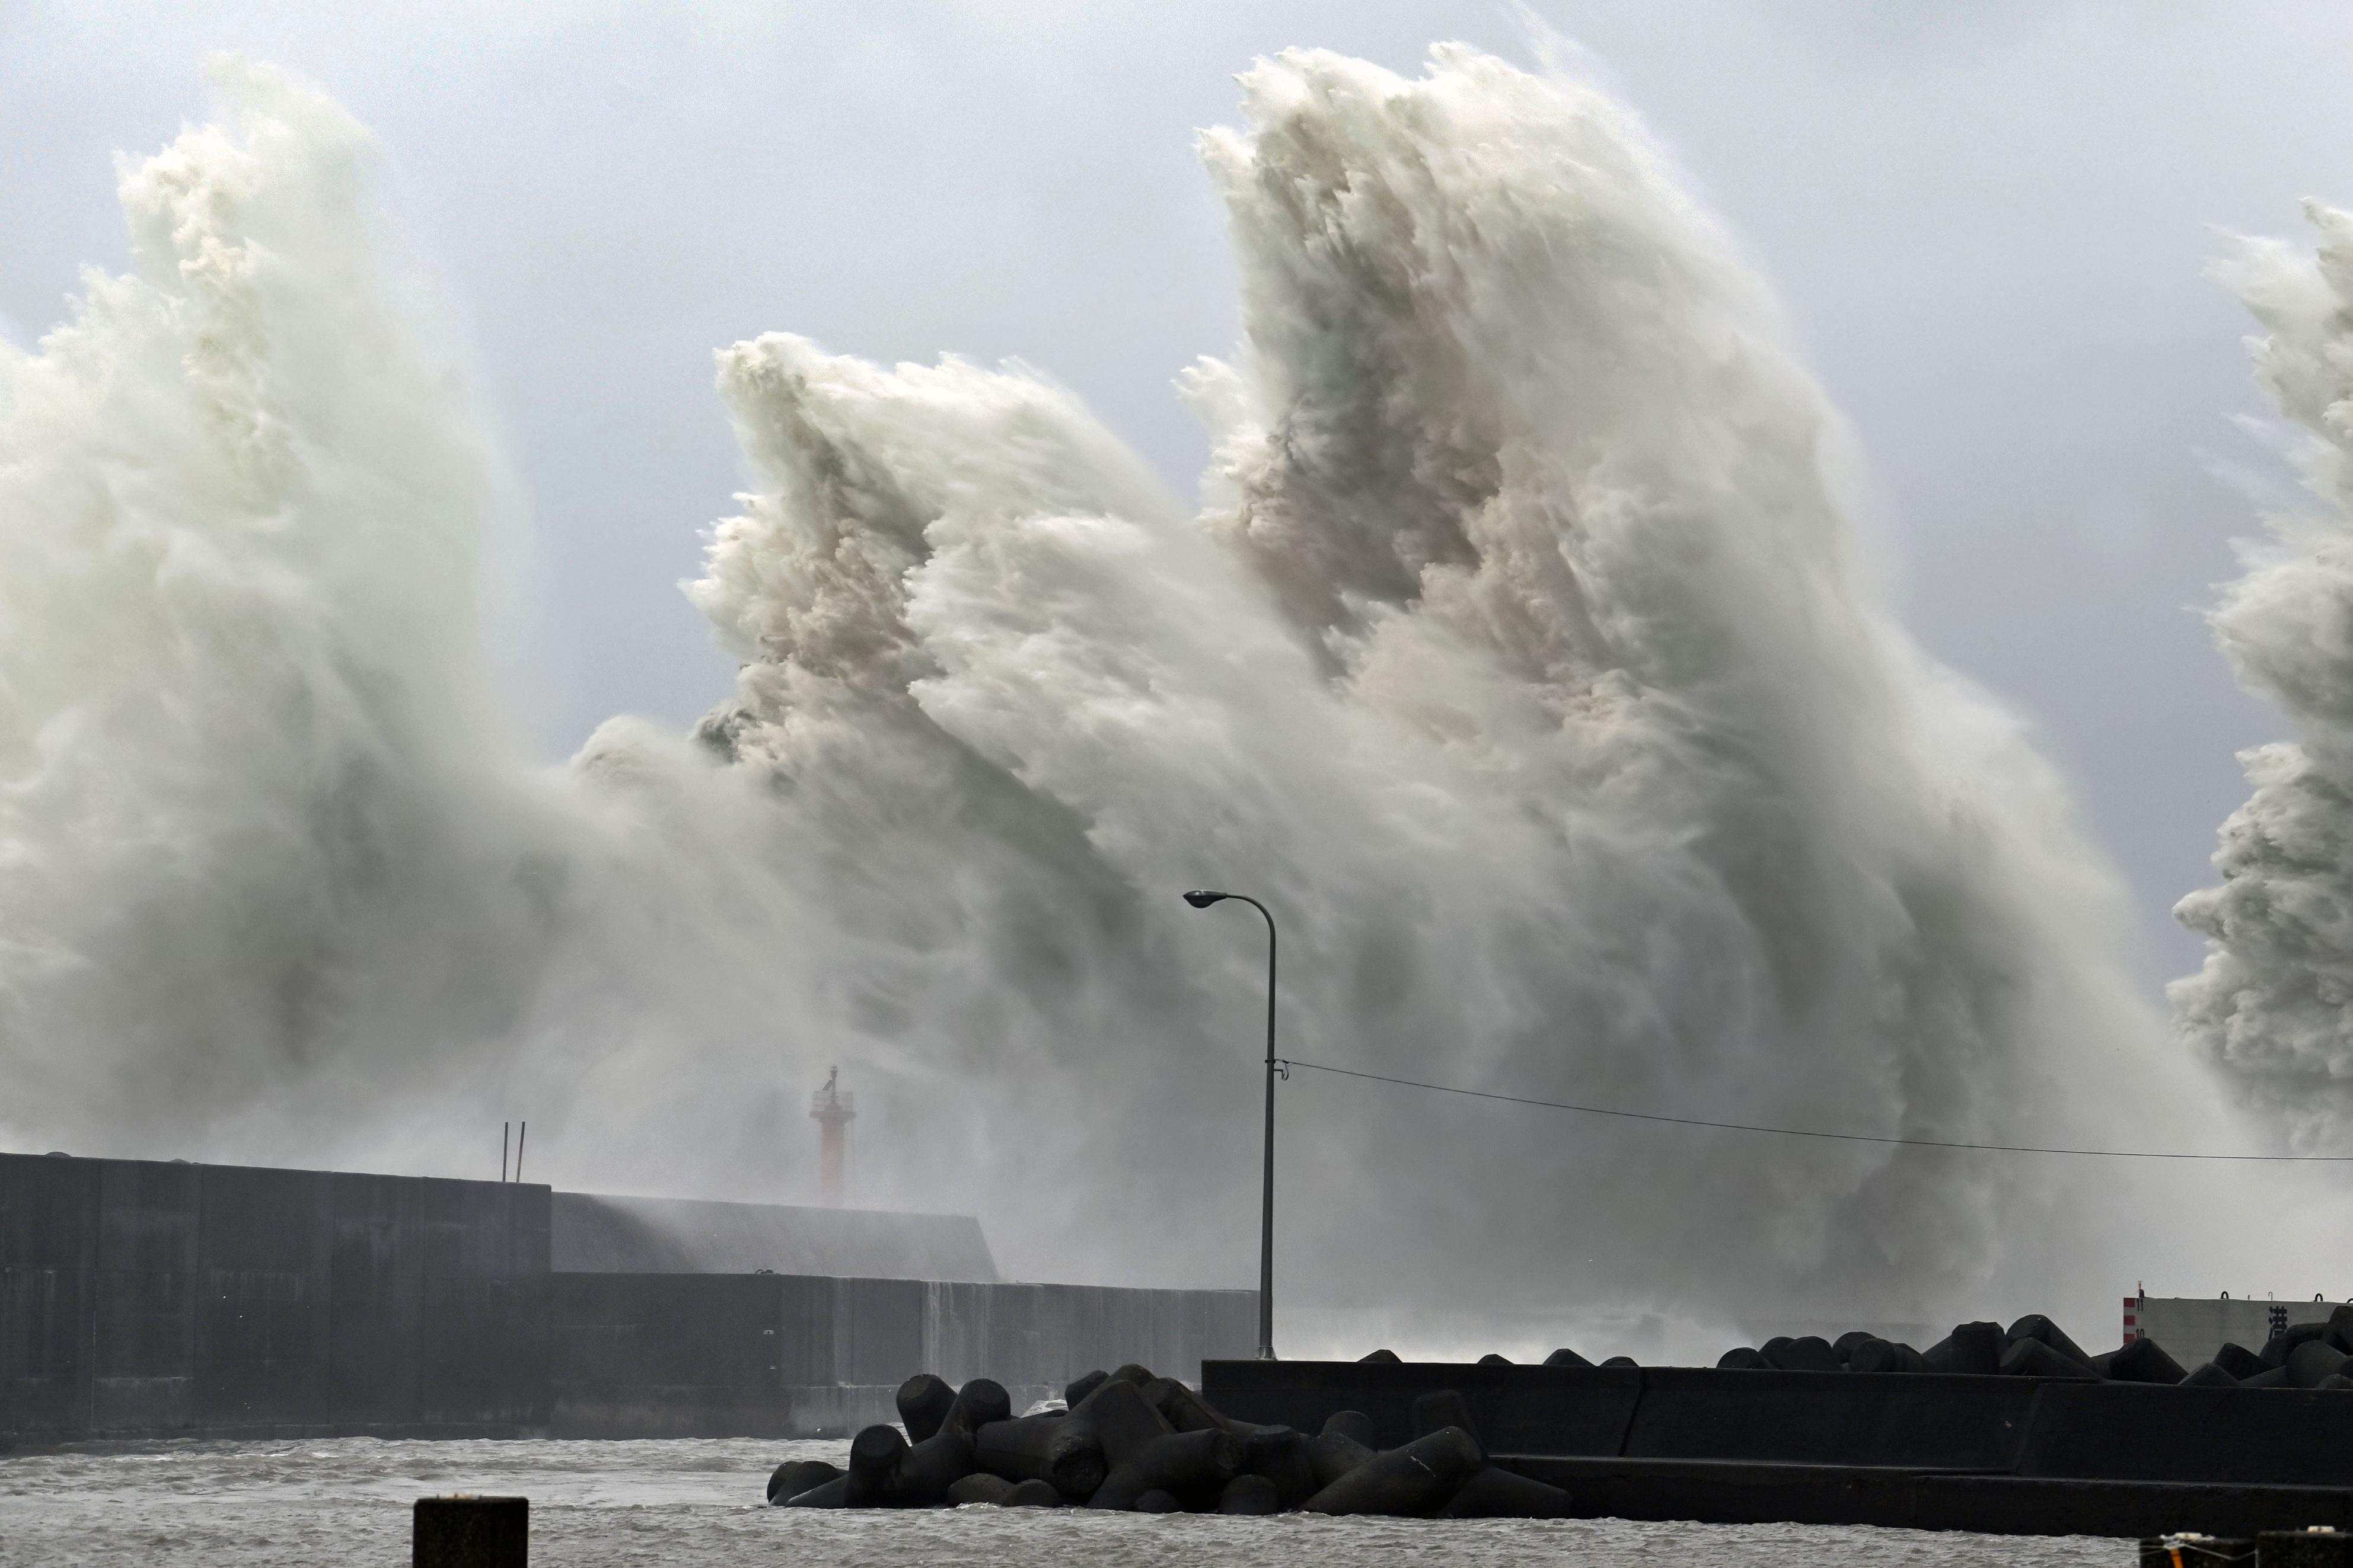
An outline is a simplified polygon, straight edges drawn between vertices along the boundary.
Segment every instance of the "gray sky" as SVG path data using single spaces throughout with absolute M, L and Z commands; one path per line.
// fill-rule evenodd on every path
M 676 588 L 737 483 L 733 443 L 711 390 L 711 349 L 774 328 L 877 359 L 1018 355 L 1068 383 L 1188 490 L 1203 444 L 1168 381 L 1195 353 L 1224 352 L 1236 332 L 1231 269 L 1191 132 L 1232 117 L 1234 70 L 1285 45 L 1320 44 L 1411 71 L 1428 41 L 1455 37 L 1528 58 L 1518 14 L 1502 5 L 1390 3 L 626 7 L 591 4 L 69 6 L 0 1 L 0 319 L 22 341 L 58 320 L 81 264 L 121 265 L 111 155 L 155 149 L 206 107 L 202 56 L 231 47 L 322 84 L 381 135 L 402 214 L 460 314 L 535 507 L 534 624 L 509 637 L 549 755 L 567 752 L 600 718 L 626 709 L 687 722 L 723 694 L 730 669 Z M 2244 793 L 2232 752 L 2281 728 L 2233 688 L 2195 615 L 2253 526 L 2250 502 L 2213 468 L 2261 461 L 2226 416 L 2257 407 L 2243 365 L 2242 312 L 2200 273 L 2229 231 L 2295 233 L 2305 195 L 2353 203 L 2353 9 L 2334 3 L 1875 4 L 1545 0 L 1534 12 L 1593 49 L 1790 303 L 1822 379 L 1859 427 L 1888 498 L 1883 529 L 1910 626 L 1934 651 L 2024 710 L 2080 788 L 2093 831 L 2134 882 L 2152 980 L 2195 966 L 2199 946 L 2167 918 L 2171 900 L 2204 879 L 2215 826 Z

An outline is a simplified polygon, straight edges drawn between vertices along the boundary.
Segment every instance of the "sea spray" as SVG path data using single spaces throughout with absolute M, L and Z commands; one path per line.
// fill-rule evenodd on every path
M 380 258 L 360 134 L 328 104 L 259 73 L 231 75 L 231 117 L 125 174 L 139 263 L 5 374 L 5 1124 L 45 1144 L 459 1169 L 477 1128 L 528 1109 L 535 1173 L 569 1186 L 782 1196 L 804 1090 L 837 1060 L 861 1094 L 860 1199 L 979 1211 L 1011 1273 L 1157 1284 L 1251 1277 L 1261 932 L 1175 897 L 1205 883 L 1256 893 L 1283 921 L 1282 1048 L 1303 1058 L 1473 1088 L 1683 1115 L 1942 1139 L 2154 1141 L 2210 1134 L 2119 958 L 2118 892 L 2013 719 L 1921 656 L 1885 616 L 1838 476 L 1854 461 L 1771 300 L 1625 110 L 1579 86 L 1449 48 L 1416 80 L 1323 53 L 1285 54 L 1244 78 L 1248 125 L 1204 143 L 1242 263 L 1245 342 L 1185 377 L 1217 440 L 1199 508 L 1178 500 L 1069 394 L 1024 366 L 875 366 L 774 333 L 719 356 L 750 487 L 689 590 L 744 668 L 692 738 L 617 719 L 554 772 L 521 758 L 479 645 L 478 558 L 503 521 L 496 463 L 405 277 Z M 1302 1076 L 1283 1089 L 1279 1287 L 1287 1300 L 1969 1316 L 1989 1289 L 2029 1309 L 2054 1279 L 2097 1300 L 2126 1240 L 2087 1183 L 1984 1156 L 1619 1124 Z
M 2313 202 L 2306 212 L 2320 238 L 2315 254 L 2276 241 L 2249 240 L 2216 271 L 2243 300 L 2263 332 L 2250 343 L 2258 380 L 2286 423 L 2309 499 L 2269 515 L 2270 546 L 2245 551 L 2246 569 L 2209 617 L 2216 640 L 2242 686 L 2280 710 L 2295 736 L 2241 754 L 2253 794 L 2223 825 L 2214 863 L 2221 880 L 2180 900 L 2176 916 L 2211 940 L 2203 970 L 2169 988 L 2184 1033 L 2245 1095 L 2278 1119 L 2296 1148 L 2344 1153 L 2353 1092 L 2353 214 Z

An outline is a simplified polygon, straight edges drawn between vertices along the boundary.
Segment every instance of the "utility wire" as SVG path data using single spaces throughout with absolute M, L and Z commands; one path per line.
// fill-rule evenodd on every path
M 1783 1136 L 1877 1144 L 1989 1152 L 2125 1159 L 2284 1163 L 2353 1163 L 2353 1155 L 2245 1154 L 2137 1151 L 2002 1145 L 1782 1128 L 1662 1115 L 1546 1100 L 1406 1079 L 1293 1058 L 1277 1060 L 1278 1068 L 1297 1068 L 1396 1086 L 1471 1098 L 1635 1121 Z

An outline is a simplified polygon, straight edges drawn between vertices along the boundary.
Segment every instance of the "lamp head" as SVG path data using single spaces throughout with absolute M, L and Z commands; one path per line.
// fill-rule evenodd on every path
M 1204 890 L 1187 891 L 1183 896 L 1187 903 L 1197 909 L 1206 908 L 1230 896 L 1223 892 Z

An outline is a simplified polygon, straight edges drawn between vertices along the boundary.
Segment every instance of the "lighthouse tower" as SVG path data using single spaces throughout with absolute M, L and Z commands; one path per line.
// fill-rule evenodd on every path
M 839 1207 L 844 1205 L 844 1177 L 848 1124 L 855 1118 L 854 1096 L 838 1089 L 839 1068 L 830 1068 L 827 1084 L 813 1096 L 810 1116 L 819 1123 L 821 1133 L 820 1160 L 820 1196 L 824 1205 Z

